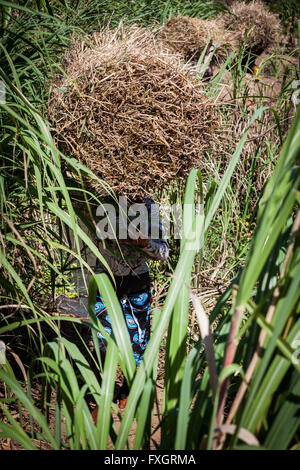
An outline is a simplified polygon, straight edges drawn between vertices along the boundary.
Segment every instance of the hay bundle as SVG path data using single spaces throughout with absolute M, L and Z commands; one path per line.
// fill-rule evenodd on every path
M 172 18 L 166 22 L 158 32 L 158 38 L 169 50 L 181 54 L 185 61 L 197 61 L 200 57 L 206 46 L 210 44 L 216 48 L 211 63 L 221 63 L 226 59 L 227 53 L 237 48 L 236 47 L 235 37 L 231 32 L 226 30 L 221 21 L 211 20 L 204 20 L 197 18 L 182 16 Z
M 164 53 L 156 44 L 152 34 L 141 28 L 133 27 L 124 30 L 110 31 L 94 34 L 89 45 L 82 41 L 75 41 L 74 46 L 64 59 L 64 76 L 57 77 L 51 85 L 49 108 L 49 116 L 55 127 L 55 135 L 57 142 L 63 146 L 63 150 L 76 157 L 105 181 L 118 193 L 132 196 L 139 195 L 153 195 L 156 190 L 175 178 L 185 176 L 192 167 L 199 166 L 203 157 L 203 152 L 212 146 L 212 136 L 218 124 L 213 105 L 204 94 L 201 84 L 194 79 L 187 66 L 183 67 L 179 56 Z M 103 189 L 100 183 L 94 183 L 96 190 L 101 193 Z
M 247 49 L 249 49 L 254 55 L 259 55 L 269 46 L 275 43 L 280 29 L 280 22 L 278 16 L 268 10 L 262 1 L 258 0 L 254 0 L 247 4 L 237 1 L 233 2 L 230 8 L 231 14 L 220 15 L 218 18 L 222 21 L 225 28 L 231 32 L 240 46 L 244 43 Z

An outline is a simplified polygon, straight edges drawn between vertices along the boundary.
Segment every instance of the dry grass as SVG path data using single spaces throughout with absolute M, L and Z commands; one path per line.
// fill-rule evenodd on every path
M 49 107 L 49 116 L 52 122 L 55 138 L 65 151 L 76 157 L 114 189 L 117 193 L 131 196 L 142 195 L 152 195 L 170 181 L 185 176 L 192 167 L 199 166 L 203 163 L 203 152 L 217 143 L 216 131 L 219 125 L 213 103 L 205 96 L 201 83 L 195 79 L 188 65 L 183 65 L 178 54 L 169 54 L 162 50 L 151 31 L 135 26 L 94 34 L 89 43 L 85 41 L 75 41 L 72 49 L 67 54 L 64 61 L 64 76 L 58 76 L 51 85 Z M 96 190 L 101 193 L 103 189 L 101 183 L 93 183 Z
M 231 31 L 227 31 L 224 27 L 222 21 L 212 20 L 204 20 L 197 18 L 182 16 L 174 17 L 167 21 L 160 29 L 157 34 L 158 38 L 166 48 L 173 52 L 179 53 L 185 61 L 197 61 L 209 43 L 216 48 L 211 63 L 216 64 L 222 63 L 226 59 L 228 52 L 232 52 L 236 48 L 237 44 L 234 36 Z
M 276 14 L 270 12 L 261 0 L 255 0 L 247 4 L 237 1 L 233 2 L 230 8 L 231 14 L 219 15 L 219 19 L 223 24 L 225 28 L 231 32 L 240 47 L 244 43 L 245 45 L 253 54 L 258 55 L 262 53 L 265 49 L 276 42 L 280 28 L 280 21 Z

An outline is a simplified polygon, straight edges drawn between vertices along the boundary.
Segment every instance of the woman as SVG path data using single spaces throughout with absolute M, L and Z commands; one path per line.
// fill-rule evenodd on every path
M 143 209 L 144 220 L 139 219 L 139 226 L 147 227 L 147 232 L 139 233 L 137 227 L 135 238 L 131 238 L 129 228 L 132 223 L 127 217 L 126 221 L 127 237 L 123 239 L 116 239 L 105 240 L 105 246 L 99 243 L 99 250 L 112 271 L 116 285 L 116 292 L 126 323 L 136 365 L 140 364 L 149 341 L 151 328 L 150 323 L 150 311 L 152 298 L 149 271 L 149 259 L 165 261 L 169 254 L 169 248 L 167 240 L 163 236 L 163 230 L 157 205 L 150 198 L 136 201 L 136 209 Z M 111 320 L 99 292 L 95 307 L 95 313 L 108 334 L 112 333 Z M 119 393 L 119 408 L 125 408 L 129 391 L 125 378 Z M 103 335 L 98 333 L 99 346 L 103 356 L 106 349 L 106 341 Z M 115 222 L 116 233 L 120 233 L 121 216 L 116 216 L 116 220 L 109 222 Z M 96 408 L 92 414 L 96 423 L 98 410 Z M 96 272 L 105 272 L 104 266 L 96 268 Z M 98 233 L 101 239 L 101 229 Z M 151 238 L 153 233 L 156 238 Z

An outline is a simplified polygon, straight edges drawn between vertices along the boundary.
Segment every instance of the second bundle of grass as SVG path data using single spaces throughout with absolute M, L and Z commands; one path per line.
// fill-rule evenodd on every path
M 230 13 L 224 15 L 222 14 L 217 17 L 217 20 L 221 22 L 226 29 L 230 32 L 237 43 L 240 46 L 244 45 L 252 54 L 259 55 L 267 48 L 275 44 L 280 30 L 280 21 L 278 16 L 268 10 L 264 3 L 260 0 L 254 0 L 246 4 L 235 0 L 230 7 Z

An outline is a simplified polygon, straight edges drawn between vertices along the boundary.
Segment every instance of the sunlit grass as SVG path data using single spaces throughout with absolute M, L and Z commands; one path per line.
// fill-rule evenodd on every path
M 74 293 L 69 274 L 73 260 L 87 269 L 80 248 L 81 241 L 101 260 L 99 251 L 81 228 L 79 215 L 70 195 L 70 185 L 65 176 L 65 167 L 80 175 L 90 173 L 75 160 L 59 151 L 55 146 L 45 118 L 46 84 L 56 71 L 61 55 L 70 42 L 71 35 L 83 33 L 78 27 L 92 20 L 89 27 L 93 28 L 113 11 L 103 12 L 104 4 L 96 2 L 87 8 L 69 9 L 54 17 L 59 11 L 33 12 L 26 7 L 11 11 L 9 6 L 1 6 L 8 15 L 1 17 L 5 24 L 0 50 L 1 78 L 6 84 L 8 102 L 0 107 L 1 131 L 0 207 L 1 213 L 0 260 L 2 270 L 0 274 L 1 318 L 0 339 L 18 333 L 22 343 L 18 345 L 9 337 L 12 354 L 31 351 L 24 361 L 27 377 L 27 388 L 18 376 L 20 366 L 12 367 L 17 356 L 7 353 L 8 361 L 0 370 L 1 383 L 6 385 L 6 394 L 0 397 L 2 416 L 0 438 L 11 438 L 27 449 L 36 448 L 41 443 L 55 449 L 106 449 L 109 441 L 115 449 L 125 449 L 132 423 L 137 420 L 135 440 L 131 445 L 138 449 L 151 446 L 151 422 L 156 393 L 157 368 L 164 371 L 164 402 L 160 405 L 162 410 L 160 447 L 164 449 L 237 448 L 245 444 L 245 434 L 238 434 L 238 429 L 247 429 L 246 445 L 258 441 L 260 446 L 270 449 L 284 449 L 299 446 L 298 404 L 294 397 L 299 397 L 299 365 L 292 359 L 299 336 L 299 167 L 299 148 L 300 116 L 298 112 L 287 135 L 295 110 L 291 101 L 291 83 L 298 73 L 292 65 L 279 94 L 272 102 L 272 111 L 258 84 L 253 107 L 248 108 L 249 89 L 246 72 L 239 70 L 239 64 L 221 72 L 205 87 L 217 99 L 221 81 L 228 72 L 233 84 L 233 101 L 219 107 L 228 137 L 219 155 L 207 155 L 207 165 L 201 172 L 193 169 L 184 188 L 170 188 L 164 197 L 193 203 L 203 196 L 204 214 L 194 213 L 188 222 L 191 232 L 197 227 L 204 236 L 204 245 L 188 249 L 186 239 L 176 243 L 171 239 L 171 256 L 167 265 L 153 263 L 151 270 L 156 294 L 160 293 L 152 323 L 152 337 L 142 365 L 136 370 L 123 318 L 112 286 L 105 275 L 94 276 L 89 286 L 90 327 L 96 344 L 96 332 L 103 329 L 95 317 L 93 308 L 97 287 L 100 286 L 113 321 L 114 339 L 110 337 L 106 361 L 103 369 L 98 357 L 92 358 L 86 345 L 64 338 L 65 324 L 83 327 L 83 321 L 56 316 L 53 301 L 60 292 Z M 135 9 L 129 10 L 128 3 L 121 3 L 112 25 L 129 12 L 128 22 L 140 20 L 144 23 L 163 20 L 177 11 L 172 1 L 162 11 L 160 1 L 134 4 Z M 115 375 L 119 363 L 131 387 L 129 400 L 117 434 L 111 414 Z M 12 402 L 32 417 L 32 425 L 26 429 L 12 416 Z M 205 14 L 203 2 L 185 2 L 183 14 Z M 88 393 L 100 409 L 98 424 L 94 427 L 86 399 Z M 209 348 L 205 334 L 205 313 L 209 316 L 210 329 L 214 331 L 214 348 Z M 31 388 L 37 381 L 41 382 L 42 392 L 38 401 L 33 401 Z M 56 419 L 53 432 L 49 430 L 50 413 L 54 411 Z M 201 302 L 190 303 L 190 287 Z M 91 362 L 102 377 L 101 387 L 91 367 Z M 207 4 L 207 17 L 214 12 L 215 2 Z M 163 345 L 164 365 L 157 362 Z M 231 435 L 223 424 L 235 426 Z M 223 438 L 215 429 L 224 429 Z

